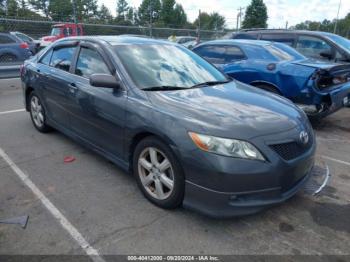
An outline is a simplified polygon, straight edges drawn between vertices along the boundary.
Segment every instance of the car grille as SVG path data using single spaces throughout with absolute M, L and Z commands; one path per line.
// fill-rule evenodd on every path
M 310 148 L 312 144 L 312 139 L 310 139 L 309 143 L 306 145 L 302 145 L 296 142 L 289 142 L 287 143 L 270 145 L 271 148 L 285 160 L 289 161 L 290 160 L 294 159 L 302 155 L 307 152 Z

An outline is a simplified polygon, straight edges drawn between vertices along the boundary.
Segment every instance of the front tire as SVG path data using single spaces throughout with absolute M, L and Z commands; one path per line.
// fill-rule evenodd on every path
M 162 208 L 169 209 L 173 209 L 181 205 L 184 197 L 185 181 L 182 169 L 170 147 L 155 137 L 147 137 L 136 146 L 133 157 L 133 171 L 139 187 L 143 194 L 149 201 Z
M 31 120 L 32 120 L 34 126 L 39 132 L 44 133 L 51 131 L 51 127 L 46 124 L 46 113 L 40 99 L 37 94 L 33 91 L 29 96 L 29 104 Z

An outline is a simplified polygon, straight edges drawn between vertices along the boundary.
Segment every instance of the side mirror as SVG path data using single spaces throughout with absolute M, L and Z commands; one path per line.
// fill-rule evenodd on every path
M 93 74 L 92 76 L 91 74 L 89 81 L 90 81 L 90 85 L 95 87 L 114 88 L 118 88 L 120 87 L 120 83 L 116 78 L 116 77 L 111 75 L 105 74 Z
M 322 51 L 324 52 L 320 52 L 320 56 L 324 58 L 326 58 L 330 60 L 333 59 L 333 53 L 330 51 Z

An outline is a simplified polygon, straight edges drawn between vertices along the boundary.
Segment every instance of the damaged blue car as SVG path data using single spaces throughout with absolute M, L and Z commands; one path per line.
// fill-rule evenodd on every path
M 193 49 L 193 51 L 215 65 L 228 75 L 240 81 L 254 86 L 283 96 L 291 100 L 307 113 L 310 118 L 319 119 L 324 117 L 340 109 L 345 106 L 349 106 L 350 90 L 350 65 L 346 65 L 324 62 L 308 59 L 289 46 L 279 43 L 274 43 L 265 41 L 249 40 L 217 40 L 202 44 Z

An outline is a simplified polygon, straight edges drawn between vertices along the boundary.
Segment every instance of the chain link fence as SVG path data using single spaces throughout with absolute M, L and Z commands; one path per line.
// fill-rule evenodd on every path
M 210 40 L 220 38 L 228 32 L 222 31 L 200 30 L 193 29 L 177 28 L 164 28 L 141 26 L 130 26 L 114 24 L 81 23 L 83 35 L 91 36 L 98 35 L 134 35 L 150 37 L 158 39 L 168 39 L 169 36 L 175 35 L 176 37 L 185 36 L 200 37 L 202 41 Z M 40 41 L 42 37 L 50 35 L 54 25 L 67 23 L 68 22 L 53 21 L 42 19 L 33 19 L 0 17 L 0 33 L 20 32 L 34 39 L 37 45 L 44 43 Z M 13 66 L 21 64 L 29 56 L 23 55 L 23 46 L 8 43 L 5 36 L 0 34 L 0 70 L 13 68 Z M 36 49 L 31 48 L 30 44 L 30 49 L 34 54 Z

